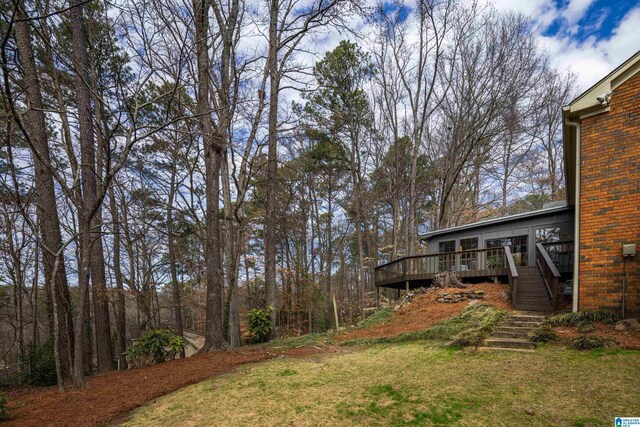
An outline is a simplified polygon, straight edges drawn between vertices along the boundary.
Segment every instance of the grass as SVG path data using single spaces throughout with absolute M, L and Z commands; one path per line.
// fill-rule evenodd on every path
M 318 346 L 330 344 L 335 344 L 335 340 L 329 335 L 325 333 L 319 333 L 315 334 L 308 334 L 295 337 L 280 338 L 270 342 L 261 345 L 274 348 L 284 348 L 286 349 L 304 347 Z
M 391 337 L 361 338 L 343 341 L 340 345 L 361 345 L 398 343 L 427 340 L 435 344 L 442 344 L 446 342 L 455 346 L 477 345 L 505 315 L 505 312 L 487 304 L 475 304 L 464 308 L 459 315 L 436 323 L 426 330 L 415 331 L 402 333 Z
M 552 326 L 575 326 L 583 322 L 605 322 L 612 323 L 618 320 L 618 314 L 610 310 L 592 310 L 590 311 L 581 311 L 557 314 L 549 318 L 546 322 Z
M 640 413 L 639 352 L 600 349 L 582 352 L 553 346 L 546 346 L 531 353 L 470 353 L 447 348 L 427 347 L 415 342 L 402 345 L 371 346 L 360 351 L 329 356 L 316 356 L 305 359 L 276 359 L 256 365 L 247 366 L 235 373 L 205 381 L 164 397 L 136 411 L 127 424 L 136 426 L 177 425 L 347 425 L 378 425 L 401 426 L 409 425 L 454 426 L 517 425 L 547 426 L 611 425 L 615 416 L 634 416 Z
M 385 307 L 375 311 L 372 315 L 366 318 L 357 325 L 359 329 L 365 328 L 369 328 L 375 325 L 380 324 L 387 323 L 391 318 L 394 312 L 394 310 L 390 307 Z

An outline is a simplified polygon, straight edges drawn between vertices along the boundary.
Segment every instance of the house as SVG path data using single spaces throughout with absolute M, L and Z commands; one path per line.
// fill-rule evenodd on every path
M 510 284 L 512 303 L 514 308 L 547 311 L 569 308 L 573 310 L 613 309 L 627 315 L 640 314 L 640 255 L 636 255 L 636 247 L 640 238 L 640 51 L 563 108 L 563 137 L 566 184 L 566 200 L 561 203 L 546 205 L 540 210 L 429 232 L 419 237 L 427 249 L 427 254 L 401 258 L 377 267 L 375 274 L 376 287 L 407 289 L 430 284 L 436 274 L 445 271 L 456 271 L 467 280 L 502 279 Z

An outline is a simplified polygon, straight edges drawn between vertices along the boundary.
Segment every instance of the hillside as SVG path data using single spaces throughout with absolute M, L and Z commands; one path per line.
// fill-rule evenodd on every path
M 341 357 L 355 352 L 363 356 L 350 356 L 388 376 L 380 367 L 382 362 L 376 359 L 376 343 L 383 344 L 384 357 L 415 358 L 415 348 L 431 348 L 429 358 L 433 363 L 443 357 L 448 360 L 454 349 L 443 349 L 443 344 L 452 342 L 458 337 L 485 328 L 491 328 L 511 311 L 505 285 L 487 284 L 467 285 L 463 292 L 475 294 L 470 300 L 454 303 L 441 302 L 445 294 L 460 294 L 460 288 L 419 290 L 399 307 L 393 303 L 381 308 L 365 320 L 338 333 L 330 334 L 319 334 L 280 339 L 265 345 L 247 346 L 237 350 L 212 352 L 149 367 L 94 376 L 89 379 L 87 389 L 70 391 L 60 394 L 53 388 L 21 387 L 8 392 L 10 420 L 5 425 L 35 426 L 68 424 L 87 425 L 104 425 L 120 419 L 135 409 L 161 397 L 194 384 L 235 371 L 243 365 L 253 365 L 273 359 L 292 360 L 283 364 L 267 365 L 263 368 L 256 368 L 262 378 L 272 378 L 274 365 L 287 376 L 296 376 L 302 365 L 317 364 L 312 360 L 335 360 L 329 364 L 339 370 L 344 367 Z M 623 348 L 640 348 L 640 332 L 616 331 L 612 324 L 595 323 L 597 334 L 615 338 Z M 543 361 L 550 357 L 556 360 L 575 358 L 577 353 L 560 345 L 535 351 L 534 358 L 540 369 L 557 369 Z M 564 344 L 577 335 L 575 327 L 556 327 L 563 340 L 559 344 Z M 353 419 L 326 415 L 328 420 L 358 424 L 367 418 L 361 414 Z M 147 410 L 142 412 L 145 418 L 140 424 L 154 425 L 158 418 Z M 486 370 L 482 375 L 495 376 L 493 365 L 482 359 Z M 391 371 L 403 378 L 413 375 L 390 365 Z M 409 342 L 410 350 L 395 349 L 394 343 Z M 623 353 L 625 360 L 638 360 L 636 352 Z M 519 365 L 514 354 L 499 357 Z M 618 367 L 625 363 L 617 358 L 609 361 Z M 362 377 L 354 387 L 362 387 L 368 380 Z M 306 424 L 296 417 L 292 417 L 293 424 Z M 181 402 L 182 407 L 192 407 L 192 402 Z M 273 422 L 274 413 L 270 413 L 267 423 Z M 242 424 L 249 419 L 236 419 Z M 324 387 L 334 387 L 329 381 Z M 293 361 L 302 358 L 312 361 Z M 220 413 L 232 409 L 233 404 Z M 375 418 L 384 423 L 385 417 L 379 418 Z M 552 352 L 543 356 L 541 352 Z M 624 369 L 637 369 L 633 366 Z

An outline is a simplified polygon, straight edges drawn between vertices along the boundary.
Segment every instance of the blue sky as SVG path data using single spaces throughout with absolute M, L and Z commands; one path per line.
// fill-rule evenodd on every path
M 500 11 L 508 11 L 522 13 L 533 21 L 539 42 L 549 53 L 555 66 L 564 71 L 573 71 L 577 76 L 578 90 L 585 90 L 604 76 L 621 63 L 640 49 L 640 0 L 478 0 L 482 3 L 492 4 Z M 407 8 L 414 7 L 415 0 L 404 0 Z M 397 7 L 389 2 L 384 5 L 388 9 Z M 470 2 L 475 0 L 461 0 Z
M 540 44 L 549 52 L 554 63 L 560 70 L 571 70 L 577 74 L 579 89 L 585 90 L 640 49 L 640 1 L 634 0 L 494 0 L 494 4 L 498 10 L 519 12 L 531 18 L 536 25 L 536 31 Z

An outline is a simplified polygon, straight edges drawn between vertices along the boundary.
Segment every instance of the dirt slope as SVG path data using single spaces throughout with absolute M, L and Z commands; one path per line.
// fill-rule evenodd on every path
M 376 325 L 370 328 L 351 331 L 335 337 L 339 341 L 349 340 L 359 338 L 367 338 L 390 337 L 405 332 L 409 332 L 427 329 L 436 322 L 452 317 L 460 313 L 468 302 L 453 303 L 449 304 L 436 302 L 437 295 L 441 292 L 455 292 L 460 290 L 455 288 L 449 289 L 429 289 L 426 293 L 418 295 L 409 303 L 404 305 L 394 312 L 389 322 Z M 511 310 L 509 301 L 505 296 L 508 291 L 508 285 L 496 284 L 474 284 L 467 285 L 467 289 L 484 291 L 484 299 L 478 300 L 505 310 Z

